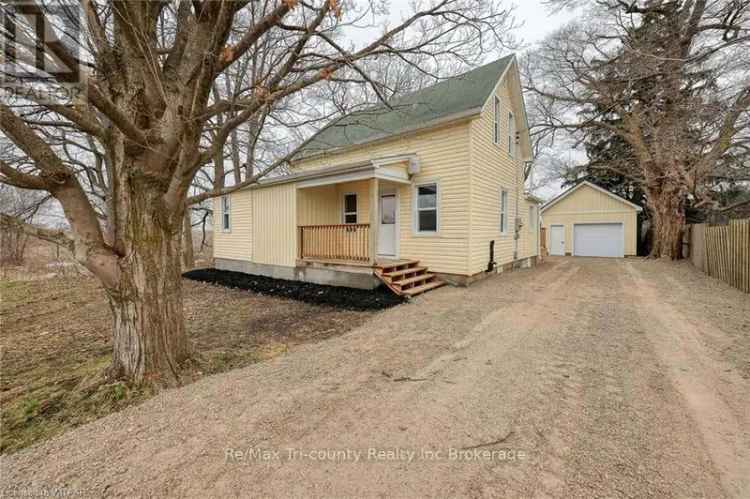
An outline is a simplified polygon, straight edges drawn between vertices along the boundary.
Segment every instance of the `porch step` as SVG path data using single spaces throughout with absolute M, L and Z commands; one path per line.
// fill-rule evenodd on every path
M 442 281 L 435 281 L 424 285 L 412 288 L 409 288 L 403 291 L 403 294 L 410 297 L 418 295 L 445 285 L 446 283 Z
M 431 280 L 436 277 L 435 274 L 429 273 L 418 275 L 414 277 L 399 280 L 393 283 L 398 286 L 403 290 L 406 287 L 417 283 L 424 282 Z
M 407 275 L 426 271 L 428 267 L 412 267 L 401 270 L 384 273 L 382 275 L 387 278 L 394 280 Z
M 417 260 L 406 260 L 404 261 L 390 262 L 376 265 L 376 268 L 380 269 L 384 273 L 389 273 L 411 267 L 417 266 L 420 262 Z
M 420 266 L 418 260 L 408 260 L 406 261 L 390 262 L 376 266 L 375 271 L 375 275 L 390 289 L 396 294 L 400 296 L 412 297 L 446 284 L 433 273 L 428 272 L 428 268 L 424 266 Z

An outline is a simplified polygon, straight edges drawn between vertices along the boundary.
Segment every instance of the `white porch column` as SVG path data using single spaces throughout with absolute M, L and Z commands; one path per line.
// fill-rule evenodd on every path
M 375 264 L 378 246 L 379 214 L 379 179 L 375 178 L 371 178 L 369 184 L 369 222 L 370 226 L 369 231 L 369 257 L 371 266 Z

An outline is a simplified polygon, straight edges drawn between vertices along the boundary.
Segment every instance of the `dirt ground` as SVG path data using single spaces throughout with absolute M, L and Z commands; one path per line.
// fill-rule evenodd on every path
M 750 497 L 750 297 L 695 271 L 688 265 L 652 261 L 555 258 L 537 268 L 494 277 L 467 289 L 443 288 L 402 306 L 380 312 L 356 329 L 323 342 L 302 345 L 283 356 L 201 380 L 0 459 L 4 490 L 31 492 L 50 489 L 110 496 L 180 496 L 184 497 L 301 496 L 640 497 Z
M 77 273 L 73 268 L 65 268 L 63 274 L 50 278 L 50 270 L 60 272 L 59 266 L 6 273 L 5 279 L 0 279 L 0 346 L 2 353 L 0 400 L 2 419 L 1 452 L 13 451 L 142 401 L 154 395 L 151 390 L 133 389 L 122 383 L 92 383 L 111 361 L 111 315 L 103 292 L 94 279 Z M 371 314 L 310 305 L 296 301 L 269 297 L 250 292 L 184 280 L 184 304 L 189 338 L 198 356 L 183 382 L 188 383 L 203 376 L 241 367 L 285 353 L 290 348 L 302 343 L 321 340 L 347 331 L 361 324 Z

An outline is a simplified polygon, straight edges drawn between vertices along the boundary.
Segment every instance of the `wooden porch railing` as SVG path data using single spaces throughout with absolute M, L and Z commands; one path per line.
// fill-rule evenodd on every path
M 341 224 L 339 225 L 315 225 L 299 226 L 299 255 L 301 259 L 313 259 L 347 261 L 362 263 L 369 262 L 370 224 Z

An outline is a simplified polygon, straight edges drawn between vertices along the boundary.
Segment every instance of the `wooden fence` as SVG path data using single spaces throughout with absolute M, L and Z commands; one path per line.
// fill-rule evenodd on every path
M 695 224 L 690 227 L 690 259 L 695 266 L 713 277 L 720 279 L 745 292 L 750 294 L 750 219 L 743 220 L 732 220 L 728 225 L 718 226 L 712 226 L 705 224 Z

